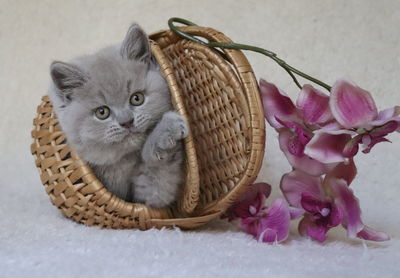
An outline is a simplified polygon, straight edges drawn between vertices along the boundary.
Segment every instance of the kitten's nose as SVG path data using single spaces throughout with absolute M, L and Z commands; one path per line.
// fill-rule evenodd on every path
M 128 121 L 123 123 L 119 123 L 121 127 L 127 128 L 128 129 L 132 127 L 133 125 L 133 119 L 132 119 Z

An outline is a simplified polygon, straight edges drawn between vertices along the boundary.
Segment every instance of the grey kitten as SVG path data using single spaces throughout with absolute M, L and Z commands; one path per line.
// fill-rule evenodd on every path
M 156 207 L 167 206 L 176 200 L 184 180 L 183 160 L 184 152 L 182 140 L 188 133 L 188 125 L 185 119 L 172 110 L 169 90 L 151 53 L 147 34 L 137 25 L 132 25 L 121 45 L 106 48 L 94 54 L 77 58 L 70 63 L 52 62 L 50 69 L 51 79 L 50 96 L 60 123 L 70 145 L 92 168 L 97 176 L 112 193 L 125 200 L 139 202 Z

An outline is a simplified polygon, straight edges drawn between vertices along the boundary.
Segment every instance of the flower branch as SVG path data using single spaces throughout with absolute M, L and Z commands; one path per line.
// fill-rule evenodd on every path
M 185 19 L 175 17 L 168 20 L 168 24 L 171 31 L 184 38 L 188 40 L 200 43 L 208 46 L 212 48 L 220 54 L 221 56 L 226 58 L 226 55 L 222 52 L 217 49 L 219 48 L 224 49 L 228 49 L 245 50 L 254 52 L 262 54 L 268 57 L 274 61 L 288 73 L 291 77 L 297 86 L 301 89 L 302 87 L 297 79 L 295 75 L 300 76 L 324 88 L 329 91 L 331 90 L 331 86 L 289 65 L 285 61 L 278 57 L 276 53 L 259 47 L 244 44 L 234 43 L 228 43 L 204 41 L 199 39 L 192 35 L 183 31 L 174 25 L 174 23 L 179 23 L 183 24 L 187 26 L 197 26 L 196 24 Z

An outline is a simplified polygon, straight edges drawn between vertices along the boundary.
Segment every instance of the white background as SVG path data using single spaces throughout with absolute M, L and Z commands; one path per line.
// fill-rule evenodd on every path
M 214 1 L 50 1 L 0 1 L 0 260 L 0 277 L 70 277 L 74 275 L 85 277 L 137 277 L 146 275 L 150 277 L 247 277 L 322 277 L 400 277 L 400 219 L 399 215 L 400 177 L 399 157 L 400 151 L 400 134 L 392 134 L 393 144 L 384 143 L 376 146 L 370 154 L 358 156 L 359 176 L 352 186 L 361 202 L 364 222 L 391 235 L 393 239 L 386 243 L 364 243 L 360 240 L 346 240 L 344 230 L 339 229 L 329 234 L 329 239 L 324 245 L 298 237 L 294 226 L 290 240 L 277 246 L 258 243 L 232 225 L 217 221 L 197 231 L 183 232 L 177 230 L 125 231 L 112 231 L 84 227 L 62 217 L 50 203 L 41 184 L 30 152 L 32 120 L 41 96 L 45 94 L 49 79 L 48 68 L 52 60 L 67 60 L 122 40 L 129 25 L 134 21 L 140 23 L 148 33 L 165 28 L 168 18 L 174 16 L 184 17 L 202 25 L 210 26 L 223 32 L 235 41 L 264 47 L 274 51 L 291 64 L 331 84 L 338 78 L 348 77 L 373 94 L 380 109 L 387 108 L 400 103 L 400 1 L 367 1 L 314 1 L 308 0 L 286 1 Z M 280 195 L 277 189 L 280 176 L 290 169 L 277 147 L 276 133 L 268 128 L 266 157 L 258 180 L 270 182 L 274 188 L 273 197 Z M 266 58 L 253 54 L 247 54 L 258 78 L 262 77 L 278 85 L 294 97 L 298 91 L 284 71 Z

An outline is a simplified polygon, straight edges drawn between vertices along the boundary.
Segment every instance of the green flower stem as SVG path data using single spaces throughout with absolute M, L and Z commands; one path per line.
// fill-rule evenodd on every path
M 234 43 L 209 42 L 205 42 L 179 29 L 174 24 L 175 22 L 183 24 L 189 26 L 196 26 L 196 24 L 187 20 L 180 18 L 169 18 L 168 23 L 170 30 L 174 32 L 185 39 L 203 44 L 213 48 L 219 52 L 217 48 L 227 49 L 246 50 L 256 52 L 264 55 L 270 58 L 276 62 L 280 66 L 290 75 L 297 86 L 301 89 L 302 87 L 296 77 L 295 74 L 304 78 L 324 88 L 329 91 L 331 90 L 331 86 L 289 65 L 283 60 L 278 57 L 276 53 L 265 49 L 254 46 L 242 44 Z

